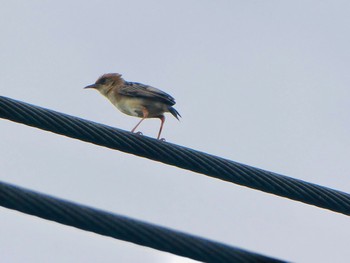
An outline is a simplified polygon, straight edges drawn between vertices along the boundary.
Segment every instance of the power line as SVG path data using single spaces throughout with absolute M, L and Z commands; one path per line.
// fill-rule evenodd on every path
M 206 239 L 147 223 L 137 220 L 99 210 L 89 207 L 62 200 L 39 193 L 2 182 L 0 182 L 0 205 L 12 209 L 70 226 L 126 241 L 197 260 L 206 262 L 283 262 L 283 261 L 275 259 Z
M 198 151 L 188 148 L 142 136 L 86 120 L 25 103 L 1 96 L 0 97 L 0 117 L 77 139 L 151 159 L 203 174 L 223 180 L 295 200 L 348 215 L 350 215 L 350 195 L 346 193 L 282 175 L 246 165 Z
M 138 135 L 115 128 L 68 115 L 1 96 L 0 97 L 0 117 L 77 139 L 151 159 L 203 174 L 223 180 L 252 188 L 269 193 L 281 196 L 341 213 L 346 215 L 350 215 L 350 195 L 346 193 L 282 175 L 232 161 L 188 148 L 173 144 Z

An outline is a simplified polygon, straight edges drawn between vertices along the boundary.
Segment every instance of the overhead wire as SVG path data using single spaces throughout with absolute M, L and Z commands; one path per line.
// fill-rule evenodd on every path
M 237 262 L 284 262 L 284 261 L 213 241 L 189 234 L 126 217 L 57 198 L 39 193 L 3 182 L 0 182 L 0 206 L 19 211 L 28 214 L 63 224 L 117 239 L 156 249 L 162 251 L 204 262 L 222 263 Z
M 3 118 L 87 142 L 132 154 L 192 171 L 229 182 L 248 187 L 269 193 L 326 209 L 347 215 L 350 215 L 350 195 L 340 191 L 257 168 L 230 160 L 174 144 L 139 135 L 119 129 L 108 126 L 33 105 L 5 97 L 0 96 L 0 118 Z

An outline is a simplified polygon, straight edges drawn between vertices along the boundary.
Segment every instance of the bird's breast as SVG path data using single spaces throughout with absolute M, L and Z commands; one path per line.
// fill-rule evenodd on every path
M 131 98 L 123 97 L 112 102 L 120 111 L 128 115 L 134 116 L 137 117 L 142 117 L 143 113 L 142 114 L 143 105 L 142 107 L 142 102 L 140 99 L 136 98 Z
M 148 118 L 152 118 L 161 116 L 166 110 L 167 112 L 167 108 L 165 104 L 142 98 L 124 97 L 125 96 L 121 97 L 111 100 L 112 104 L 125 114 L 137 117 L 143 117 L 143 112 L 145 109 L 148 113 Z

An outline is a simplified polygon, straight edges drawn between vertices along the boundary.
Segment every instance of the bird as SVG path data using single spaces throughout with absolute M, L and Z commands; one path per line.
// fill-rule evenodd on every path
M 181 116 L 177 110 L 171 106 L 175 105 L 175 99 L 170 95 L 163 91 L 151 86 L 136 82 L 125 81 L 120 73 L 108 73 L 99 77 L 95 83 L 84 87 L 84 89 L 96 89 L 104 96 L 119 110 L 123 113 L 132 116 L 142 118 L 130 132 L 134 133 L 138 126 L 147 118 L 159 118 L 161 122 L 157 138 L 159 140 L 165 120 L 164 113 L 169 112 L 178 120 Z M 139 131 L 138 134 L 142 134 Z M 162 138 L 161 140 L 166 140 Z

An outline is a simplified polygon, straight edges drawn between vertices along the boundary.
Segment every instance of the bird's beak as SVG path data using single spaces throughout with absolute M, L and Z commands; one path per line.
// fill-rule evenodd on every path
M 89 85 L 83 88 L 86 89 L 91 88 L 96 89 L 97 88 L 96 84 L 93 84 Z

